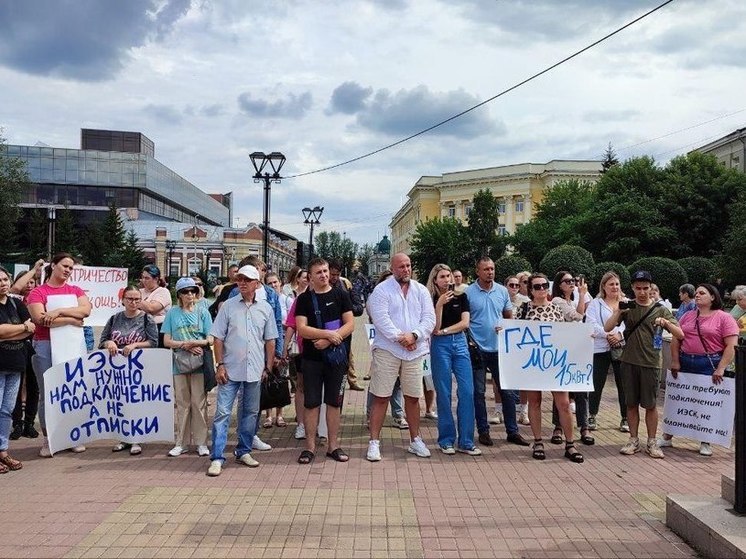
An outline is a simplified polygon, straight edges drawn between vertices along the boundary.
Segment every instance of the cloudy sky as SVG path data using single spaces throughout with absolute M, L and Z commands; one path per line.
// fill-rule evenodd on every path
M 156 143 L 156 158 L 207 192 L 234 192 L 236 225 L 262 221 L 261 187 L 251 181 L 251 151 L 281 151 L 288 157 L 283 175 L 299 175 L 355 158 L 408 136 L 490 98 L 586 46 L 663 2 L 642 0 L 267 0 L 31 0 L 0 3 L 0 126 L 8 143 L 32 145 L 38 141 L 57 147 L 79 147 L 81 127 L 141 131 Z M 564 158 L 599 158 L 610 141 L 622 158 L 649 153 L 661 162 L 746 124 L 746 4 L 741 0 L 676 0 L 650 16 L 553 71 L 436 130 L 374 156 L 328 171 L 284 180 L 272 188 L 272 225 L 306 240 L 301 211 L 304 206 L 325 206 L 320 229 L 343 231 L 357 242 L 374 242 L 381 236 L 412 185 L 422 176 L 468 169 Z

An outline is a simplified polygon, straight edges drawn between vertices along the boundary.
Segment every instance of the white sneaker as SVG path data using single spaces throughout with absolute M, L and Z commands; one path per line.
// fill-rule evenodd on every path
M 205 445 L 199 445 L 197 448 L 198 455 L 202 457 L 207 456 L 209 456 L 210 452 L 208 447 Z
M 709 443 L 703 442 L 701 442 L 699 452 L 700 455 L 705 456 L 712 456 L 713 452 L 711 448 Z
M 504 420 L 503 417 L 502 413 L 498 411 L 496 411 L 494 416 L 490 418 L 489 418 L 488 422 L 491 424 L 495 425 L 502 424 Z
M 178 445 L 174 447 L 168 452 L 168 456 L 173 457 L 177 457 L 184 453 L 186 453 L 188 449 L 184 447 Z
M 302 424 L 298 424 L 295 430 L 294 437 L 295 439 L 300 440 L 304 440 L 306 437 L 305 426 Z
M 646 446 L 646 450 L 647 454 L 654 458 L 659 459 L 663 459 L 665 456 L 658 443 L 657 439 L 649 439 Z
M 482 451 L 478 448 L 477 447 L 473 447 L 468 449 L 464 448 L 459 448 L 457 449 L 459 453 L 463 453 L 472 456 L 480 456 L 482 455 Z
M 42 447 L 41 447 L 39 452 L 39 456 L 42 457 L 48 458 L 53 456 L 49 447 L 48 441 L 47 437 L 44 437 Z
M 222 471 L 222 460 L 212 460 L 209 467 L 207 471 L 207 475 L 211 477 L 215 477 L 220 475 Z
M 455 455 L 456 451 L 454 447 L 452 446 L 448 446 L 444 447 L 440 447 L 441 452 L 446 455 Z
M 438 415 L 436 411 L 425 412 L 425 418 L 429 419 L 436 420 L 438 419 Z
M 530 421 L 528 416 L 528 412 L 526 410 L 522 410 L 524 411 L 521 411 L 519 416 L 518 423 L 522 425 L 526 425 L 526 426 L 530 425 Z
M 86 447 L 83 445 L 79 445 L 71 448 L 71 451 L 74 453 L 81 453 L 86 451 Z
M 420 436 L 417 436 L 410 444 L 408 448 L 408 452 L 412 453 L 419 457 L 430 457 L 431 455 L 430 451 L 422 440 Z
M 256 434 L 253 438 L 252 447 L 254 450 L 263 451 L 268 451 L 272 449 L 272 446 L 262 441 Z
M 672 439 L 666 439 L 662 437 L 657 440 L 657 442 L 658 446 L 662 448 L 665 447 L 673 447 L 673 444 Z
M 404 417 L 398 417 L 393 419 L 393 423 L 395 427 L 397 427 L 402 430 L 405 430 L 409 428 L 409 424 L 408 423 Z
M 380 440 L 370 440 L 366 457 L 367 460 L 373 462 L 380 461 L 382 458 L 380 451 Z
M 136 443 L 134 443 L 130 448 L 130 455 L 137 455 L 141 454 L 142 450 L 142 449 L 140 445 Z
M 246 453 L 236 459 L 237 461 L 249 467 L 258 467 L 260 463 L 252 457 L 250 453 Z

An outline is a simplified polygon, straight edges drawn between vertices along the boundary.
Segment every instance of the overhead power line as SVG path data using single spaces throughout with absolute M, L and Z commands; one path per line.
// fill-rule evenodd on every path
M 465 115 L 505 95 L 547 73 L 609 39 L 673 2 L 675 0 L 666 0 L 666 1 L 606 35 L 583 48 L 512 86 L 489 98 L 442 121 L 399 140 L 372 151 L 345 161 L 314 170 L 285 177 L 283 179 L 292 179 L 319 173 L 330 170 L 353 163 L 372 156 L 416 138 Z

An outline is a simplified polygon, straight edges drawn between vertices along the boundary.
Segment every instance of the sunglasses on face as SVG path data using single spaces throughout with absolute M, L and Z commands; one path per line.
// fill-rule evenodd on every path
M 533 290 L 545 290 L 549 289 L 550 285 L 548 282 L 544 282 L 546 283 L 542 283 L 532 284 L 532 286 L 531 286 Z
M 573 284 L 577 281 L 573 278 L 566 278 L 560 281 L 562 282 L 560 283 Z
M 529 283 L 528 280 L 523 280 L 522 279 L 521 284 L 527 285 Z
M 195 295 L 199 293 L 199 291 L 198 289 L 190 288 L 188 289 L 184 289 L 179 292 L 181 294 L 190 294 Z
M 519 284 L 517 283 L 508 283 L 508 287 L 511 288 L 518 288 L 519 286 Z

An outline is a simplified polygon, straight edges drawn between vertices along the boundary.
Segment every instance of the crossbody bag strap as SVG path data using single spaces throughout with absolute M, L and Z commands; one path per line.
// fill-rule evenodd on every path
M 317 298 L 315 292 L 311 291 L 311 295 L 314 311 L 316 317 L 317 327 L 323 330 L 324 328 L 319 307 Z
M 698 308 L 695 320 L 695 324 L 697 331 L 698 336 L 708 359 L 708 360 L 713 368 L 713 373 L 717 367 L 717 366 L 712 359 L 710 350 L 703 337 L 701 333 L 700 325 L 699 323 L 700 311 Z
M 624 331 L 624 336 L 626 340 L 630 339 L 632 335 L 637 329 L 645 320 L 659 305 L 656 301 L 653 305 L 642 318 L 629 329 Z

